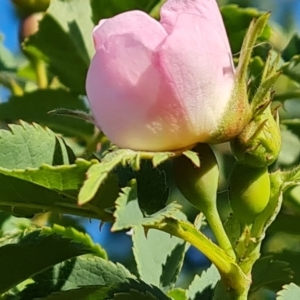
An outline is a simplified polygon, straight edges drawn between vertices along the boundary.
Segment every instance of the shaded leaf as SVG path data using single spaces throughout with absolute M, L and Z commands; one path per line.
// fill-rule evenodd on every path
M 255 290 L 264 287 L 270 287 L 278 289 L 284 284 L 289 283 L 292 279 L 293 273 L 288 262 L 275 260 L 274 257 L 270 255 L 271 256 L 266 256 L 262 257 L 256 261 L 253 267 L 252 274 L 252 281 L 251 290 Z
M 283 286 L 283 290 L 282 290 L 279 292 L 277 294 L 276 300 L 292 300 L 299 299 L 300 297 L 300 287 L 293 283 L 291 283 L 288 285 Z
M 166 178 L 165 171 L 153 166 L 151 162 L 145 160 L 141 162 L 141 166 L 140 170 L 136 172 L 137 188 L 137 192 L 138 202 L 141 209 L 146 215 L 150 215 L 165 207 L 167 201 L 169 196 L 169 189 L 166 182 Z
M 55 90 L 45 89 L 23 94 L 23 96 L 14 96 L 10 98 L 8 102 L 2 103 L 0 105 L 0 119 L 10 122 L 21 119 L 28 122 L 37 122 L 42 125 L 45 125 L 57 132 L 70 136 L 78 137 L 86 140 L 91 137 L 94 131 L 94 126 L 82 120 L 64 116 L 60 116 L 48 114 L 48 112 L 60 107 L 68 109 L 74 109 L 86 111 L 88 110 L 86 105 L 83 99 L 67 91 L 60 89 Z
M 291 38 L 288 44 L 282 52 L 282 58 L 286 61 L 290 60 L 292 57 L 300 53 L 300 35 L 296 33 L 291 37 Z
M 37 55 L 44 59 L 49 65 L 51 71 L 58 76 L 62 83 L 69 87 L 73 91 L 80 94 L 85 94 L 85 81 L 87 72 L 91 57 L 93 53 L 92 37 L 93 24 L 91 19 L 92 13 L 89 3 L 85 0 L 79 0 L 65 1 L 53 0 L 51 3 L 45 15 L 39 25 L 39 31 L 35 34 L 29 37 L 25 42 L 24 47 L 27 52 Z
M 160 1 L 158 0 L 99 0 L 91 0 L 91 4 L 93 13 L 93 18 L 94 24 L 98 24 L 99 20 L 105 18 L 109 18 L 123 12 L 133 10 L 141 10 L 146 12 L 150 12 L 155 5 Z
M 115 264 L 95 256 L 86 255 L 73 258 L 49 268 L 45 271 L 38 274 L 33 277 L 35 283 L 28 285 L 19 295 L 24 300 L 29 300 L 33 298 L 46 296 L 51 293 L 70 290 L 86 286 L 104 285 L 109 286 L 113 286 L 117 284 L 127 282 L 131 277 L 131 279 L 135 278 L 126 268 L 119 264 Z
M 141 160 L 150 160 L 154 161 L 156 157 L 161 157 L 162 153 L 164 156 L 164 160 L 160 159 L 158 163 L 162 163 L 166 160 L 176 155 L 176 153 L 174 152 L 159 153 L 153 152 L 139 152 L 127 149 L 119 149 L 109 153 L 105 156 L 100 164 L 92 166 L 89 170 L 87 174 L 87 178 L 79 194 L 79 205 L 84 204 L 88 202 L 92 199 L 99 188 L 110 174 L 119 166 L 129 166 L 135 170 L 140 170 Z M 153 163 L 154 167 L 158 166 Z
M 280 70 L 282 73 L 283 74 L 287 76 L 291 79 L 299 83 L 300 81 L 300 55 L 295 55 L 291 60 L 281 66 Z
M 112 230 L 115 231 L 130 228 L 139 225 L 149 225 L 162 220 L 166 217 L 175 215 L 174 214 L 182 207 L 175 203 L 171 203 L 161 210 L 152 215 L 145 217 L 141 211 L 138 203 L 136 187 L 133 183 L 133 187 L 126 187 L 122 189 L 122 192 L 116 202 L 116 211 L 114 212 L 115 222 L 113 225 Z
M 185 250 L 185 242 L 178 238 L 157 230 L 151 230 L 145 234 L 144 228 L 140 226 L 134 227 L 133 240 L 133 251 L 137 266 L 140 278 L 150 284 L 162 287 L 172 287 L 175 283 L 182 266 Z
M 0 248 L 0 279 L 0 294 L 8 290 L 17 284 L 54 265 L 67 259 L 80 255 L 93 252 L 91 248 L 82 242 L 82 238 L 78 243 L 73 238 L 69 238 L 48 228 L 41 229 L 26 231 L 19 236 L 17 242 L 15 237 L 11 240 L 4 237 L 4 243 Z
M 220 280 L 220 275 L 216 267 L 212 264 L 207 270 L 202 272 L 201 276 L 197 275 L 195 277 L 188 289 L 188 299 L 191 300 L 208 300 L 212 299 L 214 288 L 219 280 Z

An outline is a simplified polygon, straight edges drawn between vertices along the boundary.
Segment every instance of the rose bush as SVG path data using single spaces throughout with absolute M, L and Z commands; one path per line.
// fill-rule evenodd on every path
M 226 129 L 223 120 L 228 111 L 235 110 L 230 103 L 234 100 L 235 74 L 230 47 L 220 12 L 215 0 L 169 0 L 161 8 L 161 21 L 157 21 L 141 11 L 131 11 L 120 14 L 110 19 L 100 21 L 99 25 L 95 27 L 93 34 L 96 53 L 93 58 L 87 75 L 86 88 L 91 107 L 96 123 L 112 141 L 120 147 L 138 150 L 159 151 L 173 150 L 190 147 L 199 142 L 215 142 L 223 141 L 237 134 L 242 128 Z M 245 109 L 244 105 L 240 111 L 234 111 L 241 117 Z M 222 136 L 222 132 L 229 132 Z

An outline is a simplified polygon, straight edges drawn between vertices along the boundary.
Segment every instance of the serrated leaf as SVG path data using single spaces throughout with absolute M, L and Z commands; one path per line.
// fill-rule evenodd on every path
M 111 230 L 115 231 L 130 228 L 139 225 L 149 225 L 162 220 L 166 217 L 175 215 L 174 214 L 182 207 L 175 203 L 171 203 L 161 210 L 152 215 L 145 217 L 140 209 L 137 198 L 136 184 L 131 187 L 126 187 L 122 189 L 122 192 L 119 197 L 116 201 L 116 209 L 114 213 L 115 221 Z
M 138 202 L 141 209 L 146 215 L 150 215 L 156 212 L 165 207 L 167 201 L 169 196 L 169 189 L 166 182 L 166 178 L 165 171 L 153 166 L 150 161 L 143 160 L 141 163 L 141 167 L 139 171 L 136 172 L 137 188 L 137 192 Z
M 65 1 L 53 0 L 51 3 L 45 15 L 39 25 L 39 31 L 35 34 L 29 37 L 24 46 L 25 50 L 41 57 L 48 63 L 52 73 L 58 76 L 62 83 L 69 87 L 73 91 L 80 94 L 85 94 L 85 80 L 91 57 L 93 53 L 92 36 L 93 24 L 91 19 L 92 13 L 89 3 L 85 0 L 79 0 Z
M 91 3 L 93 14 L 93 20 L 95 24 L 98 24 L 99 20 L 105 18 L 109 18 L 115 15 L 126 11 L 135 10 L 141 10 L 146 12 L 150 12 L 153 7 L 160 1 L 158 0 L 103 0 L 105 1 L 92 0 Z
M 18 294 L 23 300 L 39 297 L 43 297 L 55 292 L 65 291 L 87 286 L 94 286 L 98 285 L 109 286 L 114 286 L 120 283 L 128 282 L 129 279 L 135 278 L 127 269 L 120 264 L 115 264 L 95 256 L 83 255 L 63 262 L 36 275 L 33 278 L 35 282 L 33 284 L 29 284 L 22 292 Z
M 257 18 L 263 14 L 254 8 L 243 8 L 233 4 L 231 5 L 222 6 L 221 11 L 222 15 L 228 36 L 232 52 L 232 53 L 236 54 L 240 51 L 243 40 L 251 22 L 255 18 Z M 271 33 L 271 28 L 267 25 L 259 37 L 259 41 L 265 41 L 270 37 Z
M 197 275 L 195 277 L 188 289 L 188 299 L 191 300 L 202 300 L 206 299 L 208 300 L 212 298 L 214 288 L 219 280 L 220 280 L 220 275 L 216 267 L 212 264 L 210 268 L 205 271 L 202 272 L 201 276 Z
M 65 145 L 61 138 L 57 137 L 50 129 L 44 128 L 37 124 L 30 124 L 23 122 L 19 125 L 9 125 L 10 130 L 0 130 L 0 166 L 9 169 L 14 169 L 35 168 L 41 166 L 42 164 L 57 165 L 67 164 L 70 163 L 69 158 L 71 150 Z
M 157 230 L 151 230 L 146 234 L 142 226 L 136 226 L 132 237 L 133 241 L 133 251 L 136 262 L 139 275 L 141 279 L 150 284 L 162 287 L 163 288 L 168 287 L 173 287 L 176 281 L 183 262 L 185 250 L 185 242 L 178 238 Z
M 80 243 L 56 233 L 50 229 L 41 229 L 37 230 L 29 231 L 29 233 L 24 232 L 24 234 L 18 238 L 17 242 L 13 238 L 14 243 L 7 243 L 10 241 L 5 238 L 5 244 L 0 249 L 0 279 L 0 293 L 3 293 L 19 283 L 52 266 L 67 259 L 87 253 L 92 253 L 91 249 L 81 242 Z
M 264 287 L 270 286 L 280 288 L 284 284 L 289 283 L 292 279 L 293 273 L 288 262 L 276 260 L 273 256 L 264 256 L 256 261 L 253 267 L 252 274 L 252 281 L 251 290 L 255 290 Z
M 291 60 L 281 66 L 280 70 L 282 73 L 283 74 L 287 76 L 291 79 L 299 83 L 300 81 L 300 55 L 295 55 Z
M 276 300 L 291 300 L 300 299 L 300 287 L 293 283 L 291 283 L 288 285 L 283 286 L 283 290 L 282 290 L 279 292 L 277 294 Z
M 12 121 L 21 119 L 28 122 L 37 122 L 42 125 L 44 125 L 57 132 L 70 136 L 74 136 L 86 140 L 91 137 L 94 131 L 94 126 L 82 120 L 73 118 L 48 114 L 48 112 L 61 107 L 68 109 L 73 109 L 87 111 L 88 109 L 83 99 L 65 90 L 59 89 L 56 90 L 50 89 L 35 90 L 34 92 L 26 93 L 22 96 L 14 96 L 10 98 L 8 102 L 2 103 L 0 105 L 0 119 L 5 121 L 7 120 Z
M 81 186 L 84 181 L 87 169 L 97 161 L 91 162 L 82 159 L 78 159 L 74 165 L 55 166 L 43 165 L 38 168 L 11 170 L 0 168 L 0 188 L 2 192 L 0 195 L 0 209 L 10 212 L 17 216 L 32 217 L 36 212 L 53 211 L 89 217 L 90 218 L 99 218 L 105 221 L 112 220 L 112 214 L 105 212 L 106 208 L 111 208 L 119 193 L 117 178 L 112 176 L 99 188 L 88 206 L 78 206 L 77 201 L 77 197 Z
M 175 288 L 177 289 L 170 290 L 168 293 L 168 297 L 169 296 L 174 300 L 187 300 L 187 291 L 183 289 L 179 288 Z
M 109 153 L 105 156 L 100 164 L 92 166 L 89 170 L 87 174 L 87 178 L 79 194 L 79 203 L 80 205 L 84 204 L 88 202 L 92 199 L 99 188 L 105 181 L 108 176 L 120 165 L 125 166 L 130 166 L 135 170 L 139 170 L 142 160 L 152 160 L 156 157 L 160 157 L 162 153 L 148 152 L 140 152 L 127 149 L 121 149 Z M 161 163 L 171 157 L 177 155 L 173 151 L 164 153 L 164 160 L 160 160 L 159 163 Z M 153 163 L 154 167 L 158 166 Z

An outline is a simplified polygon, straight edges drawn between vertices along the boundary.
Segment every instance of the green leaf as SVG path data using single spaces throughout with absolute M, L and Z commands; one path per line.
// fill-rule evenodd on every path
M 150 284 L 166 288 L 173 287 L 177 279 L 179 272 L 181 269 L 183 262 L 185 250 L 185 242 L 178 238 L 157 230 L 149 230 L 146 234 L 142 226 L 134 226 L 133 241 L 133 251 L 136 262 L 139 275 L 141 279 Z
M 105 221 L 112 220 L 112 215 L 104 211 L 108 208 L 111 208 L 118 196 L 119 190 L 117 178 L 111 175 L 97 191 L 88 206 L 78 206 L 77 199 L 80 188 L 85 179 L 85 175 L 90 166 L 98 162 L 96 161 L 86 161 L 82 159 L 78 159 L 75 164 L 70 165 L 56 166 L 43 165 L 38 168 L 33 168 L 21 170 L 9 170 L 0 167 L 0 188 L 3 192 L 0 196 L 0 208 L 15 215 L 20 216 L 30 217 L 38 212 L 49 211 L 53 211 L 84 216 L 91 218 L 99 218 Z
M 43 229 L 24 232 L 20 235 L 16 243 L 16 237 L 9 243 L 10 240 L 6 237 L 4 239 L 4 245 L 0 249 L 0 276 L 1 280 L 0 285 L 0 293 L 3 293 L 19 283 L 44 270 L 60 262 L 82 254 L 94 252 L 93 248 L 91 249 L 89 245 L 82 243 L 83 239 L 81 238 L 79 243 L 72 238 L 69 238 L 63 234 L 59 234 L 54 230 L 47 228 Z
M 291 38 L 288 44 L 282 52 L 282 58 L 286 61 L 290 60 L 292 57 L 300 53 L 300 35 L 296 33 L 291 37 Z
M 36 300 L 89 300 L 105 300 L 107 299 L 108 291 L 112 288 L 108 287 L 90 286 L 86 286 L 84 287 L 78 288 L 66 291 L 59 292 L 55 292 L 49 296 L 36 298 Z
M 287 76 L 291 79 L 299 83 L 300 81 L 300 55 L 295 55 L 291 60 L 281 66 L 281 68 L 279 69 L 282 73 L 283 74 Z
M 184 151 L 183 154 L 184 155 L 188 158 L 193 162 L 195 166 L 200 167 L 200 162 L 201 164 L 200 159 L 198 153 L 195 152 L 190 150 L 186 150 L 188 151 Z
M 62 139 L 58 137 L 50 130 L 46 128 L 43 128 L 37 124 L 30 125 L 22 121 L 20 125 L 9 125 L 10 130 L 0 130 L 0 166 L 4 168 L 10 169 L 35 168 L 41 166 L 42 164 L 57 165 L 66 164 L 70 163 L 69 158 L 71 151 L 64 143 Z
M 153 166 L 149 160 L 145 162 L 145 160 L 141 162 L 141 169 L 136 172 L 138 202 L 141 209 L 145 214 L 150 215 L 165 207 L 167 201 L 169 196 L 169 189 L 166 182 L 166 178 L 165 171 Z
M 93 13 L 93 18 L 94 24 L 98 24 L 99 20 L 106 18 L 109 18 L 123 12 L 133 10 L 141 10 L 146 12 L 150 12 L 155 5 L 160 1 L 158 0 L 99 0 L 91 0 L 91 4 Z
M 292 300 L 299 299 L 300 297 L 300 287 L 293 283 L 291 283 L 288 285 L 283 286 L 283 290 L 282 290 L 279 292 L 277 294 L 276 300 Z
M 68 117 L 48 114 L 48 112 L 60 107 L 68 109 L 88 111 L 86 105 L 83 99 L 67 91 L 61 89 L 55 90 L 46 89 L 44 90 L 39 90 L 29 93 L 27 93 L 22 96 L 14 96 L 10 98 L 8 102 L 2 103 L 0 105 L 0 119 L 6 121 L 12 121 L 21 119 L 28 122 L 38 122 L 39 124 L 47 126 L 57 132 L 70 136 L 78 137 L 87 140 L 93 135 L 94 130 L 94 126 L 91 124 L 79 119 Z
M 187 300 L 187 291 L 183 289 L 179 288 L 175 288 L 177 289 L 170 290 L 168 293 L 168 297 L 169 296 L 174 300 Z
M 195 277 L 188 289 L 188 299 L 192 300 L 209 299 L 213 296 L 214 287 L 220 279 L 220 275 L 216 267 L 212 264 L 210 268 L 205 271 L 202 272 L 201 277 L 197 275 Z
M 17 65 L 15 57 L 3 44 L 3 38 L 0 34 L 0 71 L 13 71 L 16 69 Z
M 224 22 L 228 36 L 232 52 L 234 55 L 240 51 L 245 35 L 253 18 L 257 18 L 263 14 L 263 13 L 254 8 L 243 8 L 236 6 L 238 5 L 226 5 L 221 8 L 221 12 Z M 271 35 L 271 28 L 267 25 L 262 32 L 259 37 L 258 41 L 260 42 L 265 41 L 269 39 Z
M 51 4 L 42 20 L 39 24 L 39 30 L 36 34 L 29 37 L 24 46 L 26 51 L 36 56 L 43 58 L 48 64 L 52 73 L 58 76 L 62 83 L 69 87 L 73 91 L 80 94 L 85 94 L 85 81 L 87 72 L 91 57 L 93 53 L 92 37 L 93 24 L 91 19 L 92 13 L 89 2 L 85 0 L 71 0 L 67 1 L 53 0 Z
M 106 286 L 86 286 L 78 289 L 74 289 L 58 293 L 54 293 L 44 298 L 37 298 L 40 300 L 99 300 L 105 300 L 109 299 L 114 300 L 157 300 L 155 299 L 164 300 L 169 300 L 171 299 L 167 296 L 160 290 L 156 287 L 151 286 L 141 281 L 130 279 L 128 281 L 123 283 L 114 285 Z
M 292 277 L 293 277 L 293 273 L 288 262 L 276 260 L 272 255 L 262 257 L 256 261 L 253 267 L 252 274 L 252 282 L 251 289 L 252 291 L 261 288 L 272 287 L 274 290 L 274 286 L 278 290 L 282 285 L 290 282 Z
M 99 285 L 112 286 L 129 281 L 127 280 L 135 278 L 126 268 L 119 264 L 115 264 L 95 256 L 83 255 L 63 262 L 36 275 L 33 278 L 35 282 L 33 284 L 29 284 L 22 292 L 18 294 L 23 300 L 46 296 L 51 293 L 69 290 L 79 288 L 85 286 L 94 286 Z
M 171 203 L 161 210 L 152 215 L 145 217 L 140 209 L 138 202 L 137 197 L 136 185 L 134 183 L 132 187 L 126 187 L 122 189 L 122 192 L 119 197 L 116 201 L 116 209 L 114 213 L 115 221 L 111 230 L 115 231 L 129 228 L 140 225 L 149 225 L 153 224 L 162 220 L 166 217 L 172 216 L 182 207 L 175 203 Z
M 141 160 L 152 160 L 153 166 L 156 167 L 158 163 L 162 163 L 171 157 L 175 156 L 177 154 L 174 152 L 165 152 L 161 153 L 151 152 L 137 152 L 132 150 L 126 149 L 121 149 L 109 153 L 105 156 L 100 164 L 92 166 L 89 170 L 87 174 L 87 178 L 79 194 L 79 203 L 80 205 L 84 204 L 88 202 L 92 199 L 99 188 L 110 174 L 113 173 L 116 168 L 121 165 L 124 166 L 129 166 L 135 170 L 140 170 Z

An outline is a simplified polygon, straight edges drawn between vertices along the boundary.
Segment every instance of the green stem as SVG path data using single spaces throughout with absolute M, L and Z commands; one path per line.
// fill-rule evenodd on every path
M 236 260 L 236 256 L 229 239 L 226 233 L 218 212 L 216 206 L 214 206 L 214 207 L 210 209 L 209 213 L 205 214 L 207 220 L 221 248 L 234 260 Z
M 44 89 L 48 87 L 48 82 L 46 66 L 44 61 L 35 57 L 35 58 L 32 59 L 32 63 L 36 73 L 37 79 L 37 83 L 39 88 Z
M 184 221 L 171 218 L 165 218 L 164 220 L 158 223 L 151 225 L 145 225 L 144 227 L 148 229 L 152 228 L 166 232 L 172 235 L 180 238 L 188 242 L 196 248 L 211 260 L 215 265 L 219 271 L 223 281 L 226 287 L 230 290 L 234 291 L 235 294 L 240 294 L 244 293 L 244 290 L 247 289 L 250 283 L 250 279 L 246 276 L 232 258 L 210 240 L 203 234 L 196 229 L 191 223 Z

